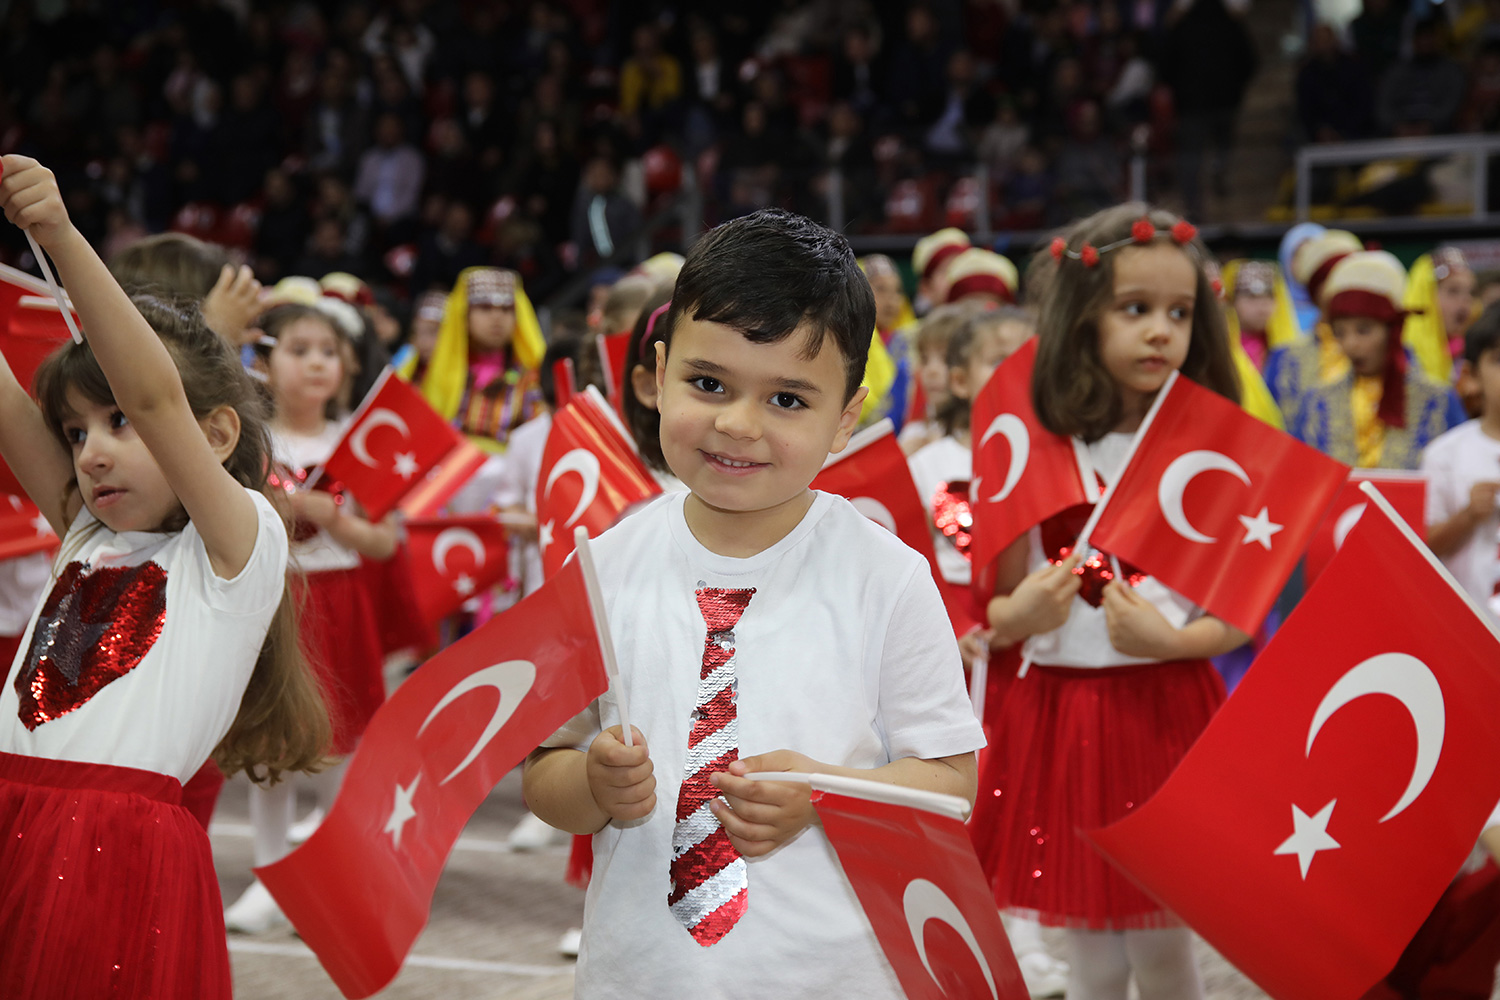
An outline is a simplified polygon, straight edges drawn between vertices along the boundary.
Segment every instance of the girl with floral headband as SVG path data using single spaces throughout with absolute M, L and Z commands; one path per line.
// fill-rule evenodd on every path
M 970 830 L 997 900 L 1015 912 L 1067 929 L 1069 1000 L 1123 1000 L 1133 977 L 1143 1000 L 1188 1000 L 1203 996 L 1190 931 L 1098 855 L 1078 832 L 1111 824 L 1151 796 L 1175 767 L 1224 698 L 1223 683 L 1208 659 L 1241 645 L 1249 638 L 1144 573 L 1103 553 L 1071 551 L 1091 509 L 1083 504 L 1036 526 L 999 556 L 995 594 L 987 607 L 994 645 L 1021 644 L 1030 668 L 1006 694 L 979 786 L 995 792 L 980 796 Z M 1174 370 L 1232 400 L 1239 396 L 1224 320 L 1194 227 L 1168 213 L 1137 203 L 1106 209 L 1074 225 L 1051 244 L 1051 275 L 1043 275 L 1032 393 L 1034 410 L 1047 430 L 1077 439 L 1097 475 L 1107 483 L 1116 477 L 1150 404 Z

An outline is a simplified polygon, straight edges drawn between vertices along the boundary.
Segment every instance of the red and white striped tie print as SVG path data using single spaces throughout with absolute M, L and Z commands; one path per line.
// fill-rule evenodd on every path
M 710 947 L 730 931 L 747 908 L 747 865 L 708 806 L 721 793 L 708 779 L 713 772 L 725 770 L 739 755 L 737 723 L 734 629 L 756 590 L 699 587 L 695 594 L 707 631 L 683 781 L 679 790 L 672 847 L 671 884 L 668 902 L 673 913 L 700 945 Z

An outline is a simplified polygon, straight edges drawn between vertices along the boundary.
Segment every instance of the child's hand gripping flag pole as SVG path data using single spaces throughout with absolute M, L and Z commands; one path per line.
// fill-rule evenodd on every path
M 1500 758 L 1500 632 L 1371 484 L 1361 484 L 1370 505 L 1329 564 L 1160 791 L 1124 819 L 1088 835 L 1107 856 L 1277 1000 L 1353 1000 L 1387 974 L 1466 858 L 1500 795 L 1500 772 L 1473 764 Z
M 600 652 L 609 683 L 616 693 L 623 743 L 627 746 L 633 746 L 633 738 L 629 714 L 628 696 L 619 676 L 617 659 L 593 560 L 587 527 L 579 526 L 574 531 L 574 551 L 582 568 L 596 633 L 599 638 Z
M 791 772 L 751 772 L 749 778 L 807 783 L 823 828 L 906 995 L 913 1000 L 947 1000 L 954 997 L 1025 1000 L 1029 995 L 963 821 L 970 809 L 964 798 L 843 775 Z
M 432 897 L 444 864 L 467 820 L 495 785 L 541 742 L 607 690 L 605 616 L 589 595 L 597 592 L 585 542 L 581 553 L 532 596 L 486 623 L 418 669 L 376 713 L 350 763 L 341 791 L 326 819 L 303 845 L 280 861 L 255 870 L 345 997 L 364 998 L 385 987 L 396 976 L 429 915 Z

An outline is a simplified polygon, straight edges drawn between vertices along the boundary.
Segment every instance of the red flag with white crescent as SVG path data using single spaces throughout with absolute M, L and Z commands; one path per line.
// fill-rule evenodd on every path
M 338 482 L 359 500 L 370 520 L 379 520 L 396 507 L 406 496 L 424 486 L 430 472 L 456 454 L 478 453 L 462 434 L 441 417 L 412 386 L 397 377 L 387 367 L 358 408 L 344 434 L 324 466 L 322 475 Z M 463 480 L 478 466 L 468 461 Z M 455 491 L 462 479 L 452 485 Z
M 1240 630 L 1254 634 L 1274 602 L 1350 469 L 1245 412 L 1239 405 L 1174 373 L 1144 420 L 1123 469 L 1095 512 L 1096 521 L 1089 539 L 1098 548 L 1136 566 Z
M 551 578 L 573 551 L 573 532 L 577 526 L 587 527 L 592 538 L 608 528 L 631 506 L 662 491 L 600 395 L 590 387 L 557 411 L 545 445 L 536 488 L 536 507 L 544 576 Z
M 487 516 L 466 516 L 405 522 L 410 554 L 410 569 L 420 617 L 425 623 L 435 624 L 459 608 L 469 597 L 487 590 L 505 577 L 509 567 L 508 534 L 495 518 Z
M 53 549 L 59 544 L 59 540 L 39 508 L 23 494 L 10 493 L 0 498 L 0 561 Z
M 863 780 L 811 774 L 813 803 L 823 828 L 904 991 L 911 1000 L 950 1000 L 955 997 L 1024 1000 L 1029 996 L 962 818 L 963 800 Z
M 1407 524 L 1420 535 L 1425 534 L 1426 478 L 1421 472 L 1399 470 L 1355 469 L 1336 495 L 1326 514 L 1309 541 L 1304 566 L 1304 585 L 1311 586 L 1343 543 L 1349 532 L 1368 507 L 1368 499 L 1361 490 L 1359 484 L 1367 481 L 1373 483 Z
M 69 339 L 71 335 L 59 309 L 45 282 L 8 265 L 0 264 L 0 350 L 20 385 L 29 391 L 36 370 L 45 357 Z M 19 494 L 25 492 L 8 467 L 0 460 L 0 492 Z
M 368 997 L 392 981 L 428 918 L 433 892 L 446 860 L 466 822 L 495 785 L 539 743 L 604 692 L 608 684 L 583 572 L 576 560 L 530 597 L 483 625 L 423 665 L 378 709 L 350 763 L 337 799 L 321 825 L 304 844 L 283 859 L 255 871 L 346 998 Z
M 598 341 L 601 361 L 607 382 L 607 393 L 617 412 L 623 412 L 624 383 L 630 374 L 624 371 L 632 332 L 628 330 L 598 337 Z
M 1108 857 L 1217 948 L 1228 960 L 1278 1000 L 1353 1000 L 1388 972 L 1463 863 L 1500 795 L 1500 716 L 1500 635 L 1393 511 L 1372 502 L 1332 560 L 1163 787 L 1129 816 L 1090 836 Z
M 973 402 L 971 427 L 974 477 L 970 487 L 974 522 L 972 556 L 976 589 L 991 578 L 985 570 L 1017 537 L 1061 511 L 1099 499 L 1097 482 L 1081 444 L 1044 428 L 1032 407 L 1031 385 L 1037 347 L 1037 338 L 1031 337 L 998 367 Z M 979 593 L 983 601 L 992 594 Z
M 842 452 L 832 456 L 812 482 L 811 488 L 843 496 L 865 516 L 890 531 L 927 560 L 935 582 L 943 596 L 955 633 L 961 637 L 979 626 L 984 614 L 971 601 L 966 591 L 947 584 L 938 566 L 928 515 L 911 475 L 910 467 L 892 431 L 892 421 L 885 419 L 859 433 Z

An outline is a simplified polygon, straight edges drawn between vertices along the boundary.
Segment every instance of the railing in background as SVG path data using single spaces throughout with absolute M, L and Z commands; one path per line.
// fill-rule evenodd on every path
M 1474 161 L 1470 187 L 1470 211 L 1466 217 L 1451 215 L 1407 219 L 1396 228 L 1451 228 L 1457 223 L 1492 224 L 1500 220 L 1500 215 L 1492 215 L 1488 201 L 1491 158 L 1500 153 L 1500 137 L 1481 135 L 1454 135 L 1417 138 L 1388 139 L 1304 146 L 1296 152 L 1296 185 L 1295 208 L 1297 221 L 1307 221 L 1312 213 L 1313 170 L 1318 167 L 1343 166 L 1360 166 L 1384 160 L 1418 161 L 1435 161 L 1458 156 L 1472 157 Z M 1395 220 L 1386 218 L 1379 221 L 1386 227 Z

